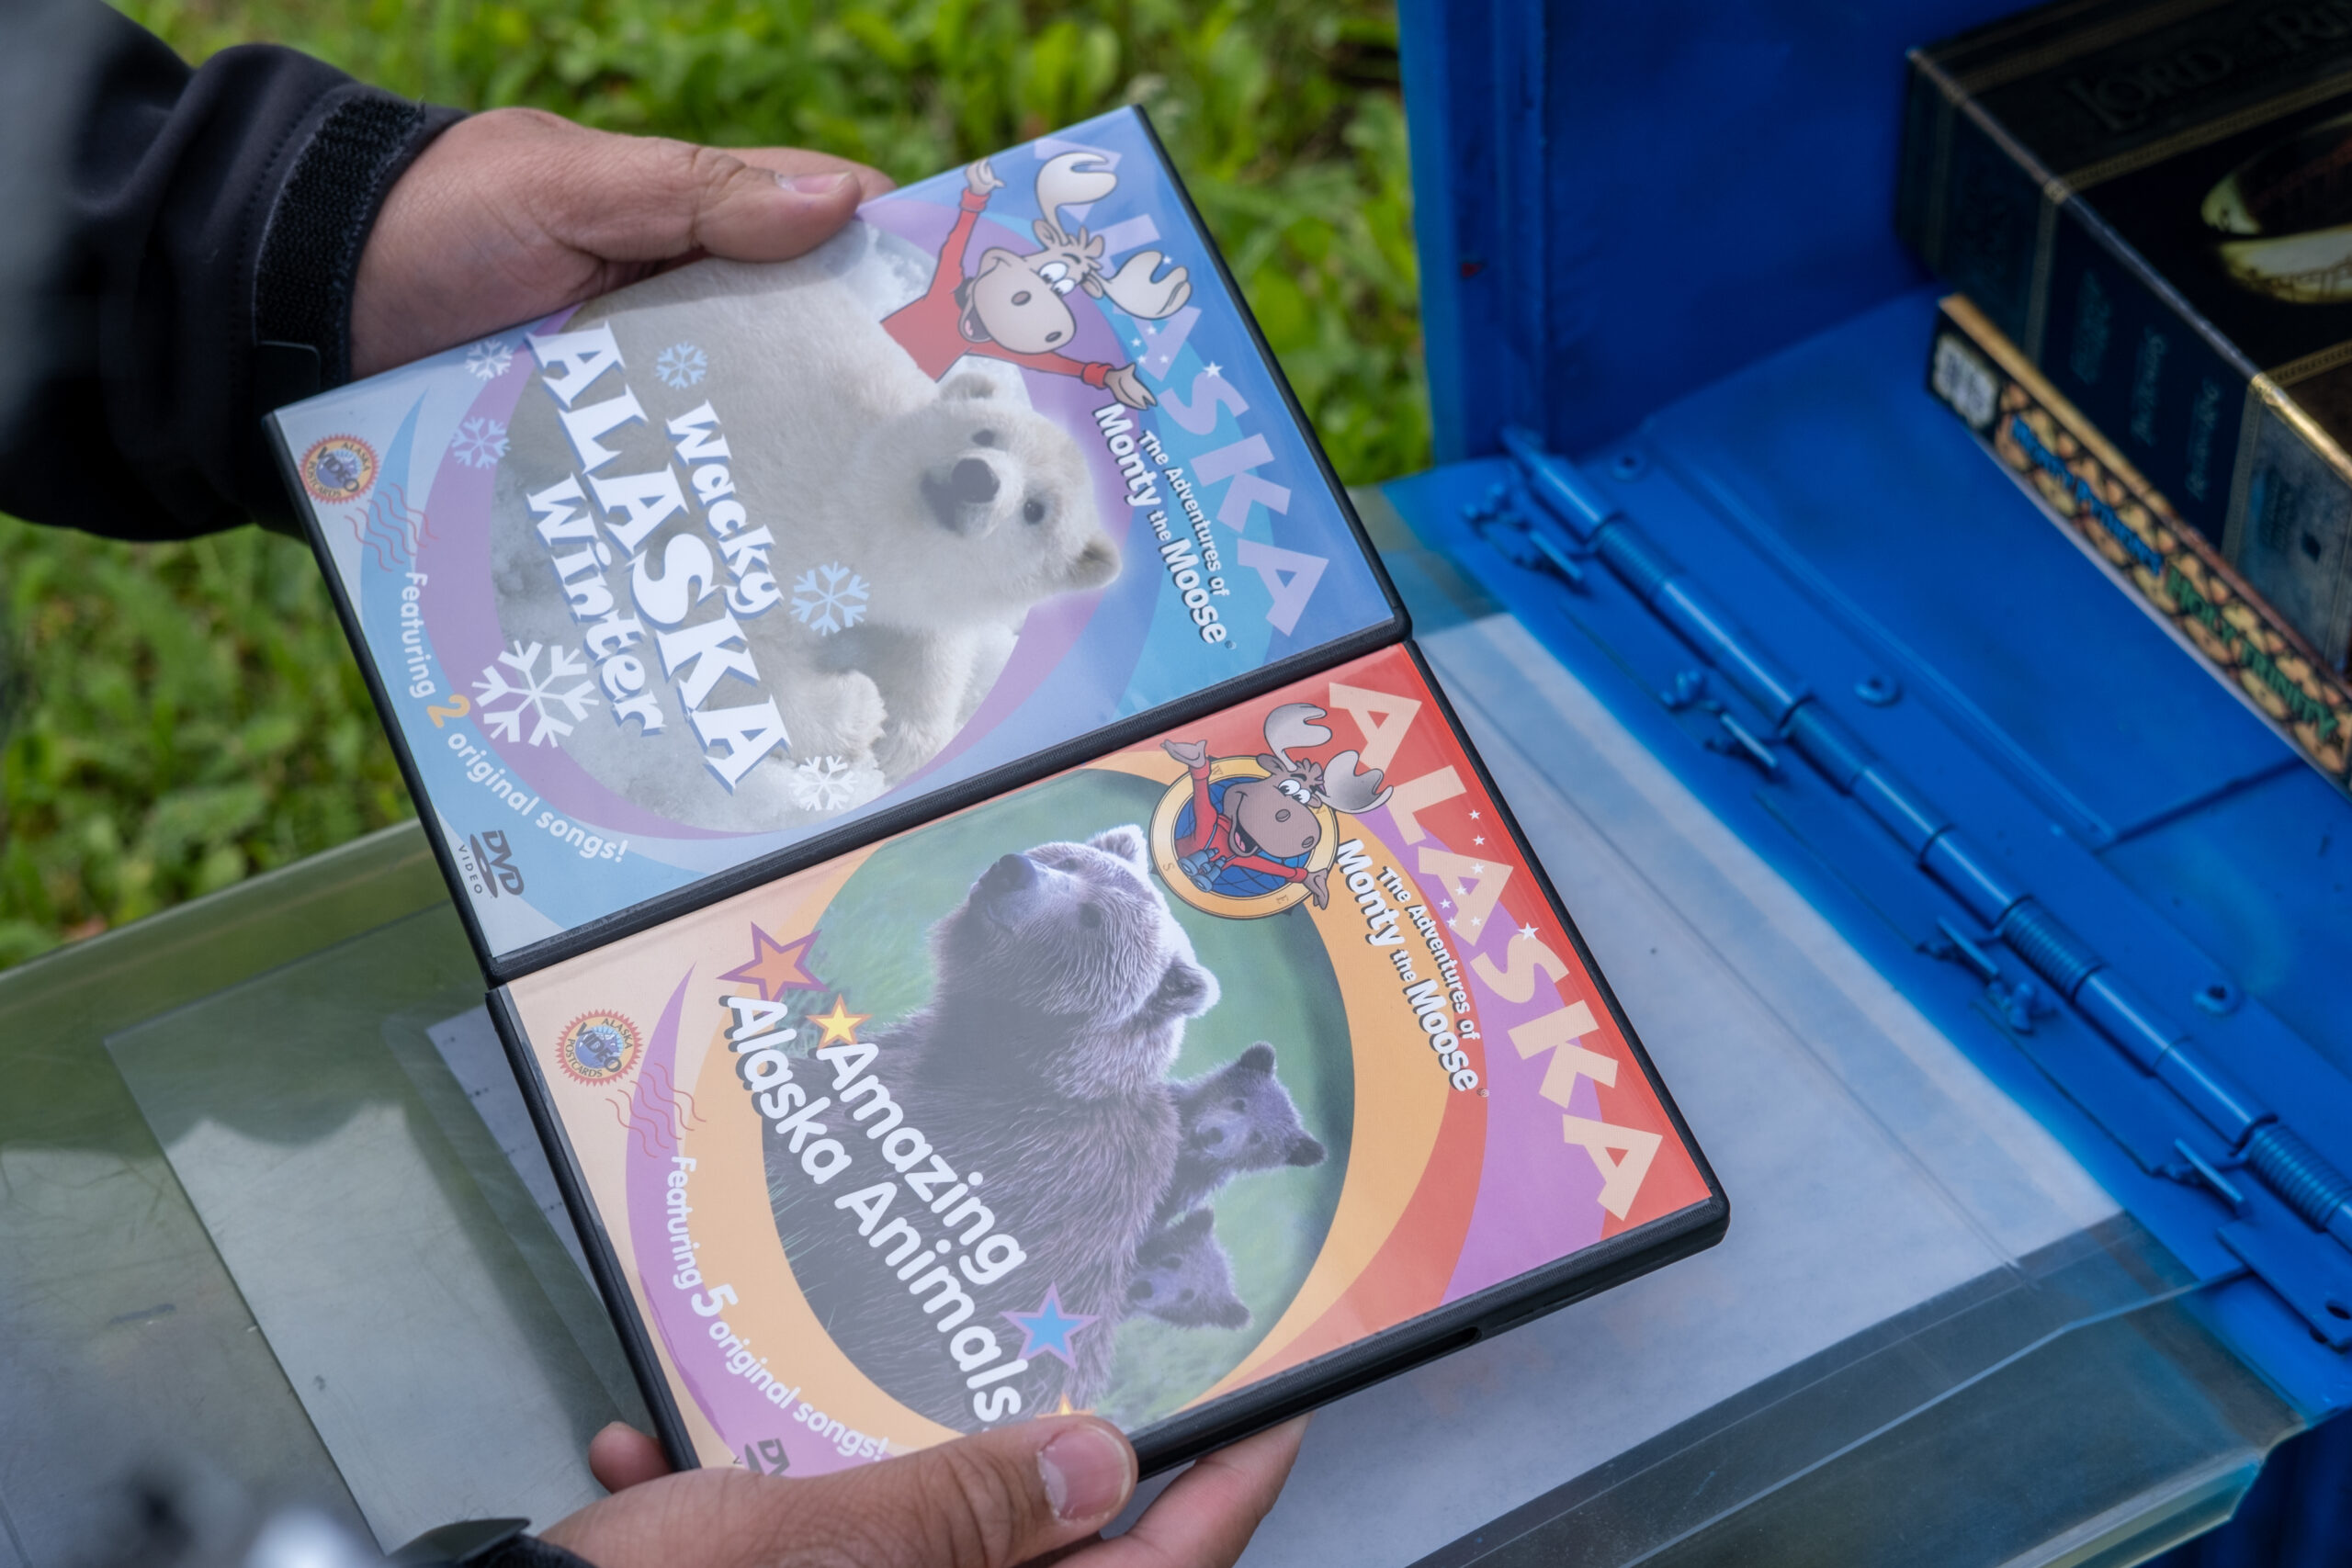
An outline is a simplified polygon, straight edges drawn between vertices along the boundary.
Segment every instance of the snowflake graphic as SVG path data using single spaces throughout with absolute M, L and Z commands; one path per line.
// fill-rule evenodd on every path
M 850 763 L 837 756 L 821 756 L 798 763 L 790 770 L 787 787 L 792 805 L 805 811 L 837 812 L 854 805 L 859 789 Z
M 673 389 L 685 389 L 700 383 L 707 371 L 708 362 L 704 351 L 693 344 L 681 342 L 664 350 L 658 355 L 655 367 L 657 378 L 665 385 Z
M 474 344 L 469 352 L 465 363 L 469 371 L 478 378 L 484 381 L 492 380 L 505 373 L 513 364 L 513 352 L 504 344 L 494 339 L 485 339 Z
M 536 722 L 527 742 L 537 747 L 568 734 L 598 701 L 589 682 L 582 680 L 566 689 L 558 690 L 559 682 L 589 672 L 585 662 L 561 644 L 547 649 L 540 643 L 516 643 L 511 652 L 502 652 L 473 686 L 480 699 L 475 713 L 488 730 L 510 741 L 522 740 L 525 717 L 529 715 Z M 549 655 L 544 678 L 536 670 L 543 651 Z M 516 699 L 513 706 L 493 711 L 491 705 L 511 697 Z M 520 683 L 511 682 L 500 665 L 514 671 Z M 556 716 L 559 706 L 569 718 Z
M 794 583 L 793 615 L 804 624 L 808 625 L 821 636 L 855 626 L 866 615 L 869 585 L 842 564 L 821 565 L 803 573 Z
M 458 461 L 476 468 L 492 468 L 505 455 L 508 446 L 505 425 L 494 420 L 478 416 L 464 421 L 451 444 L 451 454 Z

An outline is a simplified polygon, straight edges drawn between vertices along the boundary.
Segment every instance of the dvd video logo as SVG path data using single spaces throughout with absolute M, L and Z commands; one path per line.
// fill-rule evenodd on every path
M 512 852 L 506 834 L 502 830 L 491 830 L 469 836 L 460 850 L 459 857 L 468 885 L 475 896 L 496 898 L 503 893 L 520 896 L 526 885 L 522 872 L 513 863 Z

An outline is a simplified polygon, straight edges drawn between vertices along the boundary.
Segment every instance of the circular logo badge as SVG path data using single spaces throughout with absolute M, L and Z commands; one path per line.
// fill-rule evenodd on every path
M 1206 786 L 1209 819 L 1203 822 L 1198 807 L 1200 792 L 1190 775 L 1172 782 L 1154 809 L 1148 831 L 1152 862 L 1169 889 L 1180 899 L 1206 913 L 1235 919 L 1262 918 L 1291 908 L 1310 896 L 1306 877 L 1332 867 L 1340 831 L 1339 815 L 1328 807 L 1250 800 L 1251 791 L 1237 795 L 1234 787 L 1268 780 L 1266 771 L 1251 757 L 1227 757 L 1210 761 Z M 1280 858 L 1252 845 L 1244 824 L 1261 808 L 1310 812 L 1320 830 L 1315 843 L 1303 854 Z
M 360 500 L 371 489 L 378 474 L 378 458 L 369 445 L 353 435 L 334 435 L 314 443 L 304 454 L 298 468 L 306 491 L 316 501 L 329 504 Z
M 559 1066 L 574 1080 L 588 1085 L 604 1084 L 626 1076 L 634 1068 L 642 1051 L 642 1039 L 635 1023 L 622 1015 L 605 1010 L 582 1014 L 565 1027 L 559 1038 L 555 1052 Z

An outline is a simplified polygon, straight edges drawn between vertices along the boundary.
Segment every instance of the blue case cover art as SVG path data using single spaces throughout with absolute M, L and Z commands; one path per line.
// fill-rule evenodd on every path
M 565 935 L 794 849 L 840 848 L 842 826 L 1027 764 L 1041 771 L 1122 731 L 1382 641 L 1402 628 L 1385 585 L 1140 114 L 1117 112 L 878 198 L 820 251 L 787 264 L 702 261 L 273 415 L 334 583 L 490 966 L 537 947 L 552 957 Z

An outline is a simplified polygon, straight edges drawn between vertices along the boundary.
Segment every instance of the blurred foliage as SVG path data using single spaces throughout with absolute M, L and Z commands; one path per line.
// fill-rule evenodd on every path
M 52 945 L 229 884 L 409 815 L 406 795 L 308 549 L 250 528 L 179 546 L 141 547 L 12 523 L 0 529 L 0 578 L 19 653 L 11 682 L 9 737 L 0 761 L 6 832 L 0 852 L 0 961 L 14 962 Z
M 279 38 L 396 91 L 469 107 L 523 103 L 603 128 L 734 145 L 805 144 L 869 162 L 901 181 L 920 178 L 1129 101 L 1146 106 L 1342 476 L 1353 483 L 1426 466 L 1425 405 L 1419 384 L 1417 294 L 1393 6 L 1381 0 L 518 0 L 485 6 L 431 0 L 133 0 L 125 7 L 194 58 L 249 37 Z
M 785 143 L 836 151 L 909 181 L 1126 102 L 1146 105 L 1343 479 L 1363 483 L 1427 464 L 1405 127 L 1397 93 L 1394 6 L 1381 0 L 124 0 L 123 8 L 194 60 L 252 39 L 288 42 L 395 91 L 471 108 L 524 103 L 607 129 L 735 145 Z M 0 964 L 130 919 L 407 816 L 407 800 L 314 569 L 301 546 L 252 531 L 183 546 L 114 547 L 0 519 L 0 563 L 15 619 L 0 872 Z

